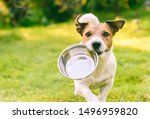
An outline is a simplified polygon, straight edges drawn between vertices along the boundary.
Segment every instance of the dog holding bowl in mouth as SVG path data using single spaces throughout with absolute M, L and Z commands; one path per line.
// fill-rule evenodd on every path
M 68 75 L 76 76 L 73 73 L 82 75 L 84 73 L 89 73 L 88 76 L 84 77 L 79 80 L 74 80 L 75 91 L 75 95 L 79 95 L 84 97 L 88 102 L 105 102 L 108 94 L 113 85 L 116 69 L 116 59 L 113 53 L 112 49 L 113 37 L 118 30 L 122 28 L 125 22 L 124 20 L 112 21 L 107 21 L 103 23 L 99 22 L 98 18 L 94 15 L 90 13 L 89 13 L 78 16 L 77 17 L 75 23 L 77 32 L 81 34 L 82 40 L 77 50 L 74 46 L 68 49 L 72 49 L 70 50 L 66 49 L 61 58 L 58 59 L 62 59 L 60 63 L 58 64 L 65 64 L 69 68 L 64 69 L 64 71 L 68 71 Z M 93 93 L 90 88 L 91 87 L 95 87 L 99 88 L 99 92 L 98 96 Z M 69 57 L 73 56 L 70 54 L 74 54 L 76 55 L 72 55 L 77 57 L 71 58 Z M 92 69 L 92 73 L 90 74 L 88 69 Z M 93 60 L 90 59 L 94 59 L 93 62 L 95 62 L 95 66 L 94 63 L 89 63 Z M 78 54 L 80 53 L 80 58 L 75 54 Z M 68 63 L 66 63 L 66 59 L 70 59 L 72 60 L 68 60 Z M 84 45 L 88 50 L 87 51 L 84 49 Z M 83 56 L 83 54 L 86 54 L 86 57 Z M 77 78 L 77 79 L 80 77 L 74 77 L 74 79 Z M 88 58 L 88 57 L 88 56 L 92 58 Z M 94 58 L 95 55 L 95 60 Z M 87 66 L 89 67 L 84 67 Z

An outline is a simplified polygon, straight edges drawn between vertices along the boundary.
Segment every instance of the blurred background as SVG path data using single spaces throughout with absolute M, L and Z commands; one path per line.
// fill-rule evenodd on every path
M 1 0 L 0 3 L 0 17 L 1 21 L 0 26 L 2 28 L 8 26 L 22 26 L 43 25 L 47 25 L 51 23 L 55 23 L 64 22 L 71 20 L 78 14 L 80 13 L 91 12 L 97 15 L 102 19 L 111 19 L 117 17 L 126 17 L 126 19 L 137 19 L 145 16 L 147 14 L 144 12 L 149 11 L 150 13 L 150 1 L 148 0 L 73 0 L 75 1 L 67 0 Z
M 100 23 L 106 20 L 125 19 L 126 23 L 123 29 L 118 32 L 114 37 L 114 52 L 116 56 L 118 65 L 114 86 L 109 95 L 107 101 L 150 101 L 150 61 L 149 63 L 150 55 L 150 0 L 0 0 L 0 101 L 73 101 L 84 101 L 83 97 L 74 97 L 74 86 L 73 81 L 62 76 L 59 72 L 57 66 L 57 58 L 63 49 L 70 45 L 80 42 L 81 36 L 76 31 L 74 21 L 77 15 L 87 13 L 89 12 L 95 14 L 100 19 Z M 94 93 L 98 94 L 98 89 L 93 89 Z

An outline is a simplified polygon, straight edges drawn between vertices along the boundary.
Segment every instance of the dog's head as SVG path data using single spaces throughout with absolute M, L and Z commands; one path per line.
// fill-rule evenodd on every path
M 83 39 L 82 38 L 82 43 L 86 45 L 90 50 L 95 50 L 97 53 L 99 55 L 105 52 L 107 52 L 111 49 L 112 45 L 112 41 L 113 37 L 118 30 L 122 28 L 125 22 L 124 20 L 112 21 L 107 21 L 103 23 L 100 23 L 97 17 L 90 13 L 82 15 L 78 15 L 75 22 L 76 26 L 77 32 L 80 33 Z

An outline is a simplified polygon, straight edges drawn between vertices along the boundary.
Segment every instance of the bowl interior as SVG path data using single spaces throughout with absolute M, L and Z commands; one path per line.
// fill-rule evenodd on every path
M 96 53 L 92 51 L 88 50 L 86 46 L 81 44 L 76 44 L 78 45 L 74 45 L 67 48 L 62 52 L 58 60 L 58 66 L 61 73 L 65 76 L 72 79 L 81 79 L 86 77 L 90 75 L 96 68 L 98 61 L 98 57 Z

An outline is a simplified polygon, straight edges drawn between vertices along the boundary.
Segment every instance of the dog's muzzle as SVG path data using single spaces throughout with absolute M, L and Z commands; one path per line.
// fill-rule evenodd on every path
M 99 42 L 95 42 L 91 44 L 93 45 L 92 46 L 94 50 L 95 50 L 98 55 L 102 54 L 104 52 L 100 51 L 101 43 Z

